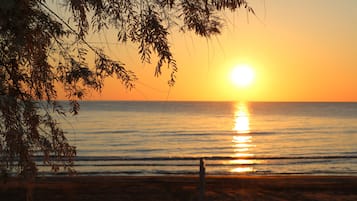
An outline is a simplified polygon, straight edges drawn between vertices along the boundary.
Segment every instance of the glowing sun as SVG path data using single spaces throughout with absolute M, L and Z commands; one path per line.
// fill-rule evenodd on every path
M 240 87 L 246 87 L 250 85 L 251 85 L 254 80 L 254 70 L 248 65 L 239 65 L 235 67 L 234 67 L 231 73 L 231 81 L 236 85 Z

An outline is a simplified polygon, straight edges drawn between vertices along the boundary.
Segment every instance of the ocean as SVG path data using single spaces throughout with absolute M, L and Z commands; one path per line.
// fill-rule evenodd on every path
M 158 101 L 154 102 L 126 101 L 83 101 L 81 105 L 81 109 L 78 115 L 61 120 L 62 125 L 71 144 L 77 147 L 77 156 L 75 166 L 78 175 L 179 175 L 197 174 L 199 170 L 199 159 L 204 158 L 207 175 L 279 175 L 283 174 L 324 175 L 357 175 L 357 103 L 336 103 L 324 102 L 320 103 L 296 102 L 184 102 Z

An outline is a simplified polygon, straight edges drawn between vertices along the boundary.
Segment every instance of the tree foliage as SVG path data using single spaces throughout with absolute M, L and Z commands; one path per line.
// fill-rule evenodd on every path
M 79 109 L 78 100 L 84 98 L 88 90 L 101 91 L 104 81 L 107 77 L 116 77 L 129 89 L 133 87 L 136 79 L 135 74 L 126 68 L 124 64 L 108 57 L 104 51 L 88 43 L 86 37 L 93 31 L 100 32 L 109 28 L 116 30 L 118 41 L 125 43 L 129 41 L 137 45 L 142 62 L 151 62 L 151 55 L 156 55 L 157 60 L 154 75 L 159 76 L 165 63 L 171 71 L 169 85 L 174 85 L 177 66 L 171 50 L 168 38 L 172 27 L 178 27 L 182 32 L 193 31 L 198 35 L 208 37 L 220 33 L 224 21 L 219 17 L 218 13 L 226 9 L 235 10 L 243 7 L 253 12 L 245 0 L 129 0 L 65 0 L 57 1 L 35 0 L 2 0 L 0 6 L 0 161 L 0 168 L 4 172 L 15 172 L 27 176 L 35 176 L 37 172 L 35 157 L 41 157 L 44 163 L 52 167 L 53 171 L 58 171 L 61 166 L 72 172 L 73 160 L 76 154 L 75 147 L 70 145 L 55 115 L 77 114 Z M 71 107 L 68 111 L 56 101 L 57 93 L 57 85 L 64 88 Z M 67 20 L 51 8 L 50 3 L 59 3 L 71 14 Z M 87 55 L 90 50 L 95 56 L 94 61 L 88 61 Z

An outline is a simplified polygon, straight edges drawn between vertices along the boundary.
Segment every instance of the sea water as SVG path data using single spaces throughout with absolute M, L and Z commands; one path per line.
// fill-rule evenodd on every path
M 207 174 L 216 175 L 225 175 L 248 174 L 258 175 L 281 174 L 317 174 L 340 175 L 357 175 L 357 103 L 322 103 L 278 102 L 174 102 L 166 101 L 158 102 L 102 101 L 86 101 L 81 103 L 81 109 L 78 115 L 61 120 L 61 124 L 71 144 L 77 147 L 77 155 L 75 166 L 78 174 L 93 175 L 156 175 L 179 174 L 197 174 L 199 167 L 199 159 L 204 157 Z

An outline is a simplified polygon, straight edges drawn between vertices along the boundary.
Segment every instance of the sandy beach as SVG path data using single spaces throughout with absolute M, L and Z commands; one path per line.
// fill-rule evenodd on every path
M 94 201 L 130 200 L 135 201 L 143 200 L 148 201 L 166 201 L 173 200 L 182 201 L 199 200 L 198 188 L 199 184 L 199 178 L 195 176 L 114 176 L 76 176 L 74 177 L 44 177 L 38 178 L 29 184 L 19 179 L 10 179 L 5 183 L 1 181 L 0 188 L 0 196 L 1 200 L 22 201 L 26 199 L 26 193 L 27 189 L 32 189 L 32 199 L 38 201 L 47 201 L 51 200 L 58 201 L 73 201 L 77 200 Z M 210 176 L 206 178 L 205 201 L 216 200 L 229 201 L 238 200 L 296 200 L 339 200 L 348 200 L 353 201 L 357 200 L 357 177 L 353 176 Z

